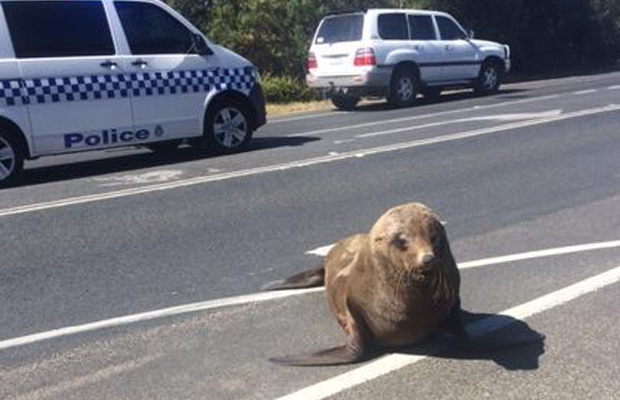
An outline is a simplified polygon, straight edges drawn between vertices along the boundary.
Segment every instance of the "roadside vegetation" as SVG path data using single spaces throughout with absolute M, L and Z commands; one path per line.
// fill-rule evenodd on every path
M 512 50 L 513 72 L 520 76 L 560 73 L 567 71 L 597 69 L 615 64 L 620 57 L 620 1 L 616 0 L 346 0 L 211 0 L 204 1 L 185 0 L 168 0 L 169 4 L 178 9 L 215 41 L 245 56 L 258 66 L 261 73 L 268 103 L 282 103 L 319 100 L 322 96 L 307 89 L 304 80 L 307 52 L 313 34 L 321 18 L 330 13 L 378 7 L 432 9 L 450 12 L 468 29 L 474 29 L 477 38 L 488 39 L 509 44 Z

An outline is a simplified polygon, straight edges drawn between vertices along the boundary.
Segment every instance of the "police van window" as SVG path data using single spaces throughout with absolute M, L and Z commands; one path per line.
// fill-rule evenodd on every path
M 380 39 L 389 40 L 408 40 L 409 38 L 408 28 L 405 14 L 397 13 L 392 14 L 381 14 L 378 18 L 378 27 Z
M 137 55 L 154 54 L 186 54 L 192 49 L 192 36 L 190 31 L 181 23 L 160 7 L 147 3 L 118 1 L 114 3 L 118 13 L 132 53 Z
M 437 21 L 442 41 L 443 40 L 455 40 L 462 39 L 466 38 L 466 34 L 451 20 L 449 18 L 438 16 Z
M 408 17 L 412 41 L 413 40 L 436 40 L 436 35 L 434 26 L 431 15 L 416 15 Z
M 115 54 L 114 45 L 104 9 L 101 1 L 83 1 L 75 2 L 47 0 L 43 1 L 5 1 L 2 5 L 17 58 L 61 57 L 111 55 Z

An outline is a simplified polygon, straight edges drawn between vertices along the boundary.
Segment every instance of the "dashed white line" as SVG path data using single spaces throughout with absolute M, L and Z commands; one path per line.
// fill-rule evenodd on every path
M 314 158 L 273 165 L 198 177 L 135 188 L 116 191 L 100 194 L 77 197 L 4 209 L 0 210 L 0 217 L 4 217 L 95 202 L 186 187 L 273 172 L 283 171 L 350 159 L 443 143 L 492 134 L 501 133 L 516 129 L 528 127 L 580 117 L 619 110 L 620 105 L 611 104 L 607 106 L 573 112 L 555 116 L 485 128 L 429 138 L 393 144 Z
M 595 93 L 599 90 L 592 89 L 588 89 L 590 90 L 585 90 L 577 91 L 572 94 L 576 95 L 582 95 Z
M 0 350 L 13 348 L 57 338 L 123 326 L 153 320 L 203 311 L 201 312 L 227 307 L 258 303 L 324 291 L 322 287 L 302 290 L 292 290 L 258 293 L 194 303 L 142 313 L 124 316 L 116 318 L 48 331 L 0 341 Z M 483 259 L 459 264 L 459 268 L 470 268 L 524 260 L 573 253 L 607 249 L 620 247 L 620 240 L 557 248 Z M 307 253 L 325 255 L 331 246 L 325 246 Z
M 615 86 L 611 86 L 607 87 L 607 90 L 616 90 L 620 89 L 620 85 L 613 85 Z
M 565 288 L 543 296 L 529 302 L 504 311 L 499 314 L 468 325 L 467 330 L 472 336 L 476 337 L 502 329 L 512 323 L 511 319 L 506 317 L 522 320 L 564 304 L 568 302 L 616 283 L 620 281 L 620 266 L 604 273 L 585 280 Z M 427 356 L 399 354 L 392 354 L 375 361 L 332 378 L 302 389 L 288 395 L 277 398 L 276 400 L 321 400 L 413 364 L 427 358 Z

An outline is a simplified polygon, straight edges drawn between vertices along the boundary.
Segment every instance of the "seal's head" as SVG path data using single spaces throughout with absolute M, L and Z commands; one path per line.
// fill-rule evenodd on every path
M 434 272 L 437 268 L 441 268 L 441 264 L 438 259 L 438 254 L 441 242 L 446 235 L 438 217 L 427 207 L 419 203 L 412 203 L 390 209 L 375 223 L 370 232 L 370 241 L 373 254 L 390 265 L 399 269 L 398 273 L 405 272 L 412 280 L 421 281 Z

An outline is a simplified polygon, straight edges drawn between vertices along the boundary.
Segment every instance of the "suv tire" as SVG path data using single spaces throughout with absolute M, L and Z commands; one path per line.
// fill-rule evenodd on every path
M 334 95 L 331 99 L 332 102 L 337 109 L 344 111 L 350 111 L 354 110 L 361 98 L 351 96 L 341 95 Z
M 497 62 L 490 60 L 486 60 L 482 66 L 476 83 L 474 89 L 475 94 L 480 95 L 486 95 L 498 92 L 501 82 L 501 69 Z
M 250 141 L 253 134 L 252 124 L 249 111 L 246 105 L 242 102 L 233 98 L 222 101 L 218 101 L 207 113 L 205 120 L 204 136 L 207 147 L 218 153 L 230 153 L 244 149 Z
M 401 67 L 396 70 L 392 77 L 388 97 L 389 104 L 395 107 L 408 107 L 413 105 L 415 101 L 419 88 L 419 83 L 417 77 L 410 69 Z
M 24 158 L 21 150 L 17 142 L 12 135 L 0 131 L 0 187 L 4 187 L 15 182 L 23 169 Z

